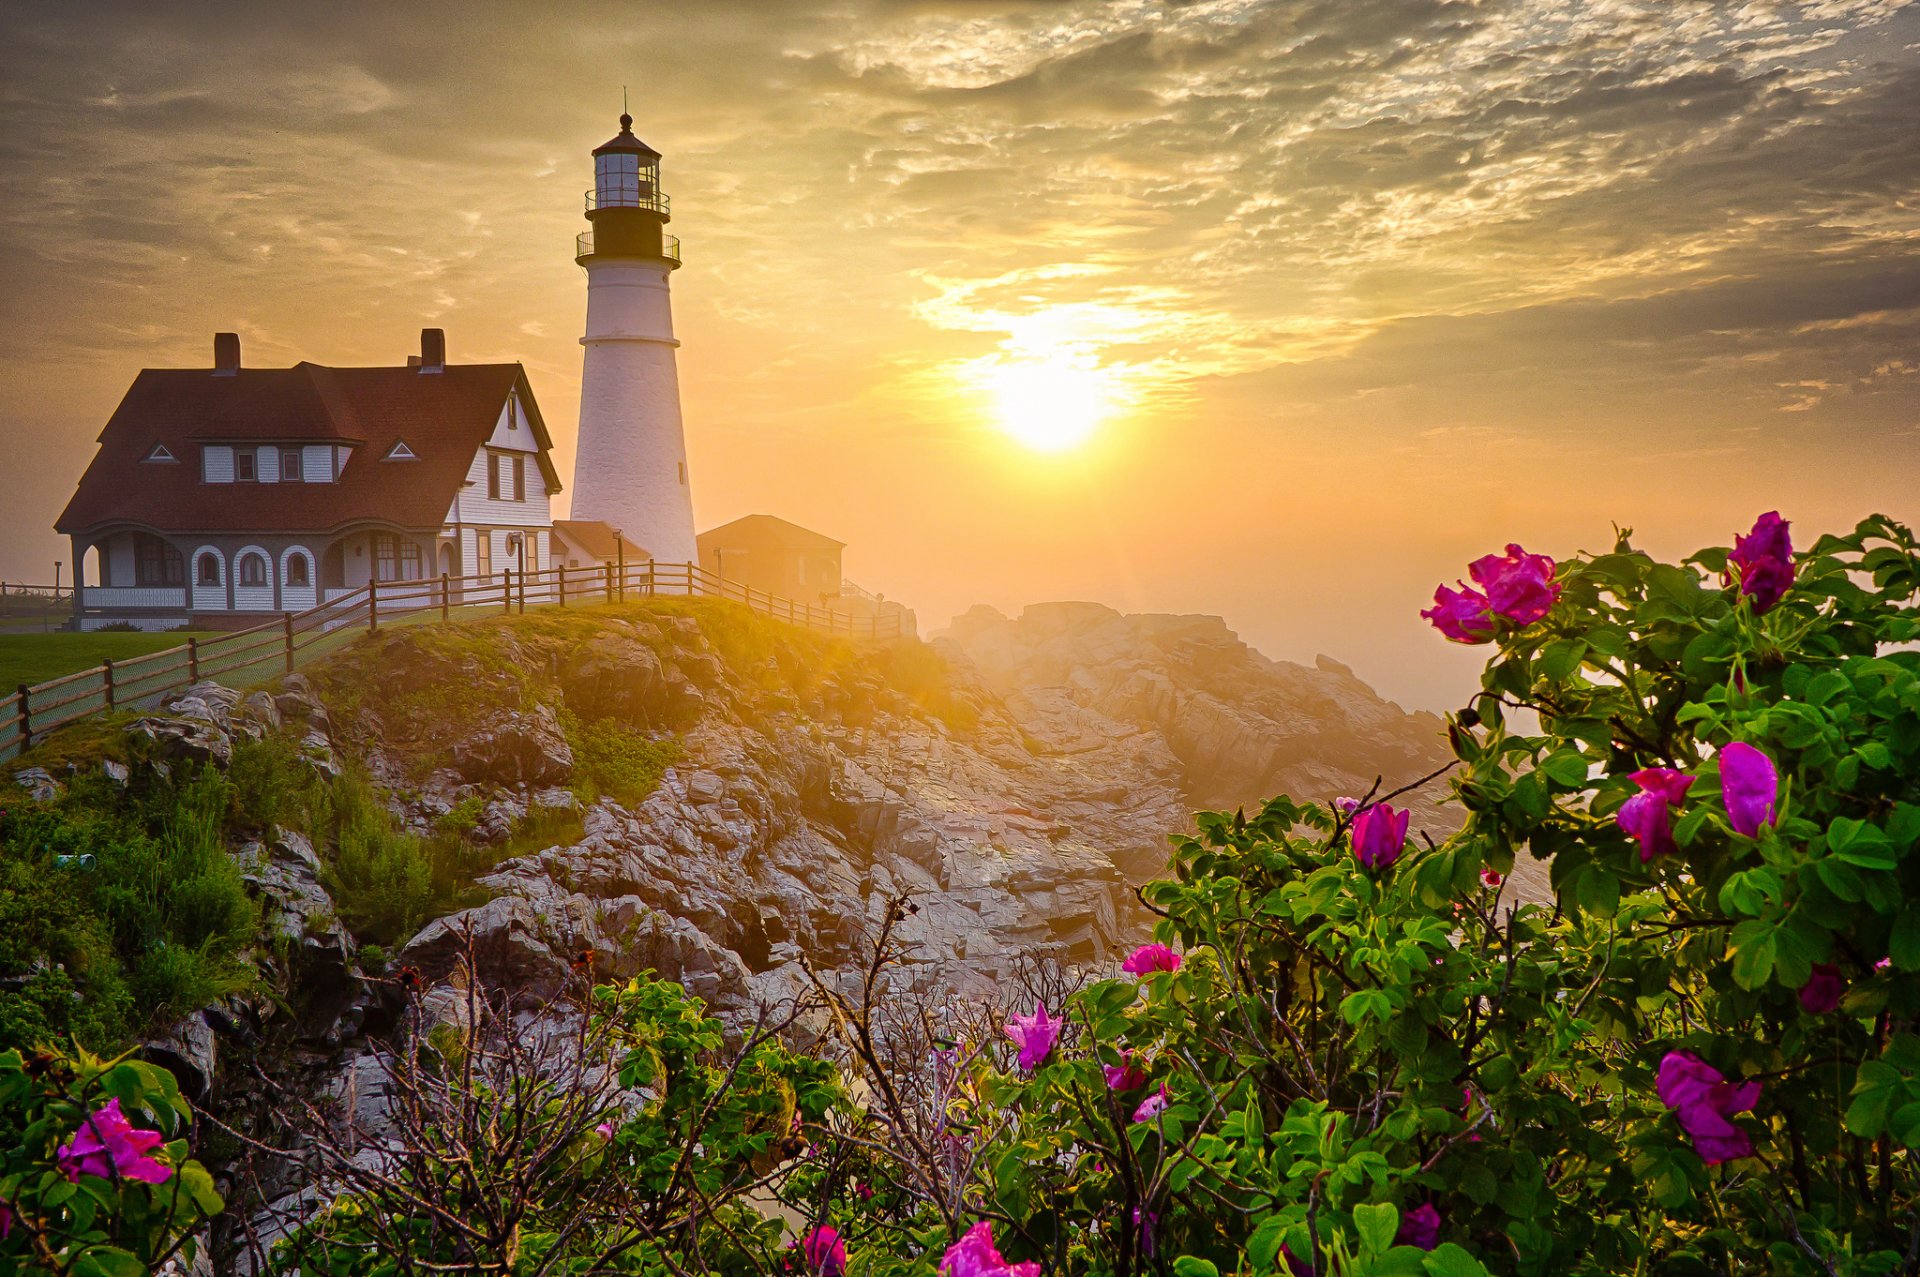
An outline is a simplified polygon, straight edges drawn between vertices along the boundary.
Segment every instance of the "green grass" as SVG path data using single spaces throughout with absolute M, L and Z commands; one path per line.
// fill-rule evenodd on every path
M 119 661 L 184 644 L 188 633 L 95 633 L 0 634 L 0 691 L 8 691 L 22 683 L 33 685 L 99 665 L 105 660 Z

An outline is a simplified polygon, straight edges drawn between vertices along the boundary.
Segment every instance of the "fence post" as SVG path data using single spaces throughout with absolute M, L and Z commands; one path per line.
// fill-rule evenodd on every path
M 377 578 L 370 578 L 368 582 L 369 632 L 377 632 L 378 626 L 378 619 Z
M 696 592 L 696 581 L 694 573 L 694 564 L 690 561 L 685 564 L 687 587 L 687 594 L 689 598 L 694 597 Z
M 518 612 L 524 616 L 527 600 L 526 579 L 527 571 L 523 566 L 517 575 L 519 601 L 518 602 Z
M 187 640 L 189 679 L 190 684 L 198 682 L 199 678 L 199 663 L 197 638 L 190 636 Z
M 441 616 L 443 623 L 449 619 L 449 574 L 443 570 L 440 574 L 440 608 Z
M 501 568 L 501 583 L 504 613 L 511 615 L 512 610 L 512 594 L 511 569 Z
M 115 694 L 113 662 L 109 659 L 103 659 L 102 666 L 105 707 L 110 713 L 115 707 Z
M 293 615 L 291 611 L 283 611 L 284 665 L 286 674 L 294 673 L 295 656 L 293 622 Z
M 614 566 L 611 562 L 603 565 L 605 581 L 605 600 L 609 605 L 615 601 L 614 582 Z
M 557 602 L 559 607 L 564 608 L 566 604 L 566 567 L 563 563 L 557 566 L 558 596 Z
M 16 690 L 22 753 L 32 747 L 32 732 L 30 712 L 30 690 L 27 684 L 19 683 Z

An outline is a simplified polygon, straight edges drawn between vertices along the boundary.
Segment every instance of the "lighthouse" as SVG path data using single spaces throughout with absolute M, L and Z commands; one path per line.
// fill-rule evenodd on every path
M 593 228 L 576 239 L 576 261 L 588 274 L 588 298 L 572 518 L 605 521 L 662 562 L 685 563 L 697 560 L 686 453 L 679 398 L 669 279 L 680 264 L 679 239 L 665 233 L 670 203 L 659 187 L 660 154 L 631 133 L 632 116 L 621 114 L 619 135 L 593 151 L 596 183 L 586 194 L 586 216 Z

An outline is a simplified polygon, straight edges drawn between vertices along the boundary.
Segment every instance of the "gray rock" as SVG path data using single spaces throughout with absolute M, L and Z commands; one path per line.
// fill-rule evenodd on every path
M 43 767 L 34 766 L 13 773 L 16 782 L 35 802 L 52 802 L 58 799 L 64 791 L 63 786 Z
M 547 786 L 569 779 L 575 760 L 550 706 L 540 705 L 529 711 L 499 710 L 473 733 L 453 744 L 452 763 L 463 778 L 474 782 L 519 783 Z
M 116 787 L 125 788 L 131 778 L 131 769 L 125 764 L 113 759 L 104 759 L 101 764 L 102 772 Z
M 213 1080 L 217 1063 L 215 1036 L 204 1015 L 196 1011 L 161 1035 L 142 1044 L 141 1053 L 145 1059 L 166 1069 L 173 1074 L 185 1096 L 196 1103 L 206 1096 Z
M 232 759 L 232 738 L 210 719 L 194 714 L 175 718 L 148 717 L 137 720 L 129 730 L 152 741 L 155 754 L 168 761 L 213 765 L 224 769 Z

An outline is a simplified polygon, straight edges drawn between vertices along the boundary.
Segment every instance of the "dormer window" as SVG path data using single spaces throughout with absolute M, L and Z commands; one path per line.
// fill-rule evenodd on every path
M 396 440 L 383 459 L 389 461 L 408 461 L 417 460 L 417 457 L 404 440 Z
M 171 451 L 163 444 L 156 444 L 143 460 L 150 463 L 174 463 L 178 460 Z
M 517 395 L 510 395 L 507 406 L 507 415 L 508 427 L 510 431 L 519 429 L 519 413 L 517 399 Z
M 234 477 L 236 482 L 257 482 L 256 453 L 251 446 L 234 449 Z

